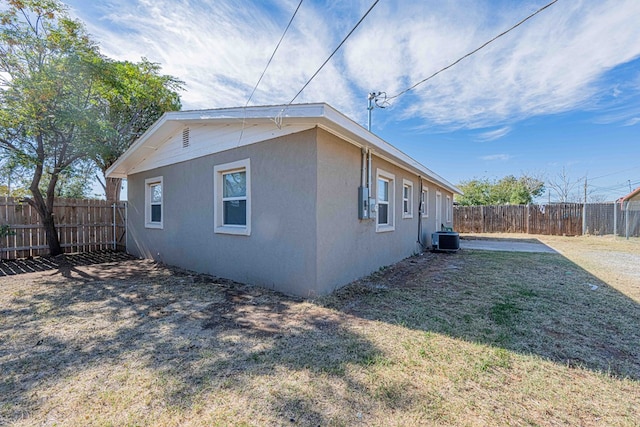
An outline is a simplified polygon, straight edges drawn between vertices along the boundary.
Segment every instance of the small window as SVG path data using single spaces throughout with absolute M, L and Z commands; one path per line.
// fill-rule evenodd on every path
M 215 228 L 215 232 L 229 234 L 246 235 L 250 234 L 251 205 L 250 192 L 250 167 L 249 158 L 241 161 L 214 166 L 214 186 L 216 194 L 216 204 L 214 214 Z
M 407 180 L 403 180 L 403 218 L 413 218 L 413 183 Z
M 452 220 L 452 213 L 453 211 L 452 200 L 450 196 L 446 196 L 446 222 L 451 224 Z
M 428 203 L 428 189 L 424 188 L 421 193 L 420 208 L 420 212 L 423 218 L 424 217 L 428 217 L 429 206 Z
M 156 178 L 145 179 L 145 226 L 148 228 L 163 228 L 163 181 L 162 177 L 156 177 Z
M 395 226 L 394 217 L 394 186 L 395 176 L 382 170 L 378 169 L 376 182 L 377 188 L 377 207 L 376 232 L 393 231 Z

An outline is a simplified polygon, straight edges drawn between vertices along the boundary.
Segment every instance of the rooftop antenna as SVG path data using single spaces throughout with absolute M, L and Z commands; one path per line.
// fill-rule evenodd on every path
M 372 92 L 368 94 L 368 108 L 367 106 L 368 112 L 368 131 L 371 131 L 372 110 L 376 107 L 380 108 L 384 108 L 388 105 L 386 92 Z M 381 100 L 381 96 L 383 99 Z

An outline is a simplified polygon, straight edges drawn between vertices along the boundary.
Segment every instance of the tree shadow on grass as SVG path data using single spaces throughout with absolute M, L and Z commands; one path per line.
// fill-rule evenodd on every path
M 578 366 L 620 378 L 640 379 L 640 306 L 634 301 L 559 254 L 480 251 L 462 251 L 456 254 L 424 254 L 404 261 L 340 290 L 327 300 L 327 305 L 364 318 L 403 325 L 409 328 L 440 333 L 453 337 L 527 354 L 534 354 L 563 365 Z
M 0 312 L 0 424 L 13 422 L 31 413 L 34 422 L 41 422 L 44 414 L 74 423 L 86 416 L 71 404 L 66 408 L 40 406 L 48 400 L 57 400 L 48 393 L 67 394 L 67 384 L 93 384 L 75 396 L 72 392 L 66 399 L 77 400 L 80 410 L 92 412 L 96 408 L 112 406 L 114 412 L 131 412 L 125 404 L 127 397 L 137 403 L 137 394 L 153 393 L 152 407 L 187 416 L 194 408 L 209 404 L 201 401 L 217 390 L 228 396 L 248 395 L 263 403 L 246 414 L 267 410 L 269 423 L 330 424 L 332 419 L 310 396 L 319 387 L 333 387 L 332 380 L 315 383 L 315 375 L 336 379 L 344 388 L 366 392 L 366 387 L 346 373 L 351 366 L 368 366 L 380 357 L 380 349 L 348 327 L 347 315 L 271 291 L 162 266 L 145 261 L 129 261 L 88 267 L 64 266 L 57 271 L 44 273 L 37 279 L 24 275 L 24 286 L 12 287 Z M 269 377 L 278 387 L 266 396 L 253 389 L 256 377 Z M 119 421 L 126 423 L 154 423 L 142 412 Z M 138 384 L 129 384 L 131 377 L 144 374 L 150 376 Z M 114 414 L 107 413 L 101 421 L 114 423 Z M 278 378 L 293 373 L 301 378 Z M 234 424 L 252 420 L 233 419 Z
M 311 302 L 265 290 L 138 260 L 84 267 L 74 266 L 25 280 L 2 295 L 0 333 L 0 424 L 23 419 L 43 424 L 45 416 L 80 424 L 88 414 L 96 424 L 153 424 L 171 413 L 176 424 L 200 411 L 219 409 L 209 414 L 210 423 L 328 425 L 360 422 L 356 415 L 376 407 L 388 412 L 414 410 L 415 401 L 424 401 L 424 389 L 413 395 L 406 378 L 378 378 L 375 373 L 385 372 L 388 354 L 358 330 L 365 325 L 400 325 L 410 329 L 444 334 L 455 338 L 542 357 L 563 365 L 575 365 L 621 377 L 640 379 L 638 351 L 640 315 L 637 304 L 559 255 L 464 251 L 457 254 L 429 254 L 413 257 L 342 289 L 328 297 Z

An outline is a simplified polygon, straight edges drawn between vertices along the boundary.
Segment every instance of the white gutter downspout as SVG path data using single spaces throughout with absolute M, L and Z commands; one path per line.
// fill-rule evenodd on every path
M 365 175 L 366 163 L 366 149 L 363 147 L 361 151 L 362 155 L 361 170 L 361 186 L 364 187 L 366 183 L 365 179 L 366 179 Z
M 371 198 L 372 196 L 372 192 L 371 194 L 372 186 L 372 156 L 371 149 L 367 149 L 368 155 L 368 176 L 367 187 L 369 190 L 369 194 Z

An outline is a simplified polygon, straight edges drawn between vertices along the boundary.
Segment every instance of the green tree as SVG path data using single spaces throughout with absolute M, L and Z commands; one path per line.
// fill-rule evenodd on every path
M 61 175 L 83 158 L 92 157 L 94 149 L 92 143 L 100 133 L 100 121 L 96 119 L 94 107 L 99 99 L 95 90 L 97 79 L 96 68 L 103 60 L 80 23 L 69 18 L 63 4 L 56 0 L 3 0 L 4 6 L 0 14 L 0 148 L 31 167 L 33 172 L 29 187 L 32 197 L 25 199 L 39 214 L 47 234 L 47 241 L 51 256 L 62 253 L 55 225 L 53 206 L 56 189 Z M 44 176 L 49 178 L 45 189 L 41 190 Z
M 528 204 L 532 202 L 534 198 L 543 194 L 545 190 L 544 186 L 544 182 L 532 176 L 524 175 L 518 178 L 512 175 L 510 175 L 495 181 L 491 181 L 485 178 L 481 179 L 476 179 L 462 182 L 458 187 L 465 193 L 456 199 L 459 204 L 468 206 L 475 205 Z
M 533 202 L 534 198 L 544 194 L 544 182 L 536 178 L 525 176 L 517 178 L 511 174 L 494 183 L 491 190 L 491 204 L 502 204 L 525 205 Z
M 95 173 L 96 167 L 93 161 L 82 159 L 74 163 L 73 167 L 69 167 L 59 175 L 58 184 L 55 191 L 55 197 L 81 199 L 89 197 Z
M 459 204 L 464 206 L 487 205 L 491 204 L 490 200 L 492 183 L 488 179 L 484 178 L 485 179 L 475 179 L 461 182 L 457 187 L 463 192 L 463 196 L 456 196 L 456 200 Z
M 101 82 L 99 89 L 101 99 L 98 107 L 103 125 L 94 160 L 102 172 L 104 181 L 101 181 L 108 201 L 118 201 L 120 197 L 121 178 L 107 178 L 105 172 L 131 145 L 139 137 L 165 112 L 178 110 L 182 107 L 178 91 L 182 89 L 182 82 L 171 76 L 161 74 L 159 65 L 143 58 L 140 63 L 111 61 L 105 61 L 101 74 Z
M 17 159 L 10 156 L 10 153 L 5 153 L 4 157 L 0 158 L 0 196 L 4 196 L 22 198 L 26 197 L 29 193 L 30 171 L 28 167 Z

